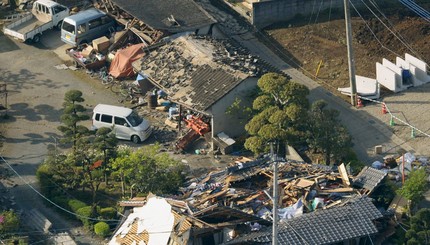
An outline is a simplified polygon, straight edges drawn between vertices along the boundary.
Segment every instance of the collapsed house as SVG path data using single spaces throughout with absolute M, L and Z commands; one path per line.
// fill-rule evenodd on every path
M 154 44 L 162 38 L 173 34 L 187 32 L 192 32 L 199 35 L 211 35 L 218 33 L 215 19 L 197 4 L 191 0 L 158 0 L 154 1 L 122 0 L 103 0 L 98 7 L 102 10 L 115 17 L 118 21 L 136 34 L 148 45 Z
M 251 103 L 249 95 L 256 87 L 259 76 L 269 71 L 276 71 L 273 67 L 268 65 L 256 56 L 250 55 L 246 49 L 238 47 L 228 40 L 217 40 L 212 38 L 192 35 L 184 35 L 169 41 L 157 43 L 144 49 L 145 54 L 143 58 L 133 63 L 133 67 L 142 77 L 146 78 L 140 85 L 144 88 L 150 88 L 149 84 L 153 85 L 167 94 L 168 100 L 179 106 L 178 111 L 191 110 L 199 118 L 205 118 L 204 122 L 211 128 L 203 132 L 199 131 L 200 135 L 210 132 L 208 141 L 223 137 L 227 139 L 241 135 L 244 131 L 240 116 L 234 115 L 226 116 L 226 110 L 238 99 L 245 103 Z M 217 143 L 211 142 L 212 145 Z
M 181 195 L 163 199 L 171 207 L 164 210 L 164 214 L 156 215 L 160 219 L 170 213 L 168 226 L 164 226 L 165 240 L 161 244 L 265 244 L 271 243 L 272 210 L 273 204 L 269 194 L 273 188 L 273 178 L 272 163 L 267 156 L 256 160 L 238 158 L 230 167 L 217 171 L 210 172 L 186 182 L 186 187 L 180 189 Z M 279 239 L 295 244 L 301 244 L 304 238 L 309 244 L 330 244 L 339 242 L 356 241 L 372 237 L 378 232 L 375 222 L 383 216 L 367 195 L 373 191 L 386 176 L 385 171 L 367 168 L 355 177 L 348 174 L 345 167 L 341 165 L 338 169 L 327 166 L 290 161 L 279 163 L 279 199 L 277 205 L 280 222 Z M 122 223 L 112 239 L 117 242 L 127 236 L 127 232 L 147 239 L 150 230 L 139 225 L 146 217 L 138 214 L 139 210 L 135 208 L 134 215 L 129 215 L 126 222 Z M 120 202 L 122 206 L 130 206 L 135 207 L 148 205 L 151 197 L 147 199 L 134 199 Z M 132 240 L 122 244 L 139 244 L 138 240 Z M 155 244 L 146 239 L 145 244 Z

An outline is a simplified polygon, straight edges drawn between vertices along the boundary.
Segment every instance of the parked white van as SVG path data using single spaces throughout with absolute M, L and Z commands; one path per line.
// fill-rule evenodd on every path
M 130 140 L 135 143 L 139 143 L 145 140 L 149 137 L 152 132 L 152 128 L 150 122 L 143 118 L 139 116 L 136 112 L 129 108 L 117 106 L 103 104 L 99 104 L 93 109 L 92 124 L 92 129 L 96 130 L 102 127 L 112 128 L 115 134 L 118 139 Z
M 94 39 L 111 34 L 111 33 L 116 31 L 116 21 L 105 13 L 95 8 L 91 8 L 77 13 L 68 17 L 64 18 L 61 29 L 61 40 L 66 43 L 75 46 L 79 45 L 83 43 L 90 43 Z

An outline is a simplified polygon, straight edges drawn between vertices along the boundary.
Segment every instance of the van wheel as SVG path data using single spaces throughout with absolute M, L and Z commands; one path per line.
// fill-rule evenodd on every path
M 33 43 L 39 43 L 41 38 L 41 36 L 42 35 L 38 34 L 34 36 L 32 40 Z
M 133 135 L 131 138 L 131 141 L 136 144 L 139 144 L 140 143 L 140 139 L 137 135 Z
M 61 30 L 62 22 L 63 21 L 59 21 L 55 27 L 55 29 L 60 30 Z

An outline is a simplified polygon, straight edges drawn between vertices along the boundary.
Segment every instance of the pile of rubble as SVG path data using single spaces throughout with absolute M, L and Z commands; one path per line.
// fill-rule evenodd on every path
M 295 162 L 280 162 L 278 181 L 279 198 L 278 207 L 282 218 L 294 217 L 321 208 L 325 209 L 338 205 L 363 194 L 369 194 L 382 180 L 386 176 L 385 172 L 368 167 L 354 177 L 349 175 L 344 165 L 340 165 L 337 170 L 328 166 Z M 270 220 L 273 205 L 270 197 L 273 186 L 273 173 L 271 161 L 267 157 L 252 161 L 246 157 L 236 161 L 235 165 L 220 171 L 212 172 L 191 180 L 186 188 L 180 190 L 184 193 L 180 199 L 185 201 L 192 213 L 200 212 L 219 206 L 224 206 L 240 210 L 245 213 L 257 216 L 266 220 Z

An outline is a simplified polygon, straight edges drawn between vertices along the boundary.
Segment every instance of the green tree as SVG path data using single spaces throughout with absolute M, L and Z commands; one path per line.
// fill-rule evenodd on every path
M 76 149 L 77 142 L 80 138 L 89 134 L 89 129 L 84 126 L 78 124 L 81 122 L 89 119 L 89 116 L 85 114 L 86 110 L 84 106 L 79 104 L 85 101 L 82 96 L 82 92 L 78 90 L 70 90 L 65 93 L 63 105 L 63 113 L 60 119 L 63 125 L 59 126 L 58 128 L 63 134 L 62 143 L 73 143 L 73 151 L 77 150 Z
M 19 217 L 12 211 L 4 211 L 0 213 L 0 238 L 3 238 L 8 237 L 8 233 L 12 233 L 18 231 L 20 224 Z
M 113 174 L 121 178 L 123 195 L 125 197 L 125 191 L 128 186 L 132 192 L 132 188 L 142 193 L 146 193 L 151 192 L 157 194 L 163 194 L 175 192 L 179 186 L 183 185 L 184 177 L 183 173 L 184 169 L 184 165 L 173 159 L 166 153 L 159 153 L 160 145 L 154 145 L 152 146 L 146 146 L 133 151 L 127 148 L 118 149 L 118 157 L 112 161 Z
M 338 118 L 339 114 L 337 110 L 327 108 L 327 102 L 320 100 L 313 103 L 310 111 L 308 128 L 309 132 L 309 136 L 306 138 L 309 145 L 314 151 L 323 153 L 326 165 L 330 164 L 332 159 L 335 161 L 340 161 L 347 156 L 349 150 L 352 145 L 352 139 L 347 130 L 341 123 Z
M 260 78 L 257 84 L 261 92 L 260 94 L 253 102 L 252 108 L 257 112 L 245 126 L 245 129 L 251 136 L 245 140 L 245 148 L 257 154 L 268 151 L 267 143 L 271 141 L 275 141 L 279 142 L 281 146 L 285 146 L 287 142 L 295 147 L 304 135 L 307 115 L 307 111 L 309 104 L 307 97 L 309 91 L 307 87 L 289 80 L 280 74 L 272 73 L 267 73 Z
M 407 240 L 406 244 L 410 245 L 421 244 L 430 244 L 430 209 L 426 208 L 418 211 L 415 215 L 411 217 L 410 222 L 410 229 L 407 231 L 405 236 Z
M 103 168 L 104 176 L 106 184 L 108 184 L 108 175 L 110 171 L 110 167 L 108 166 L 109 162 L 110 159 L 115 157 L 116 153 L 116 149 L 118 141 L 116 138 L 114 133 L 112 133 L 112 129 L 110 128 L 103 127 L 99 129 L 98 129 L 95 135 L 95 138 L 92 146 L 97 150 L 101 151 L 103 154 Z
M 429 189 L 428 182 L 427 183 L 428 175 L 423 167 L 419 169 L 410 172 L 404 184 L 397 192 L 400 196 L 401 195 L 409 200 L 411 200 L 412 204 L 413 205 L 417 203 L 421 200 L 422 200 L 424 196 L 423 196 L 425 192 Z

